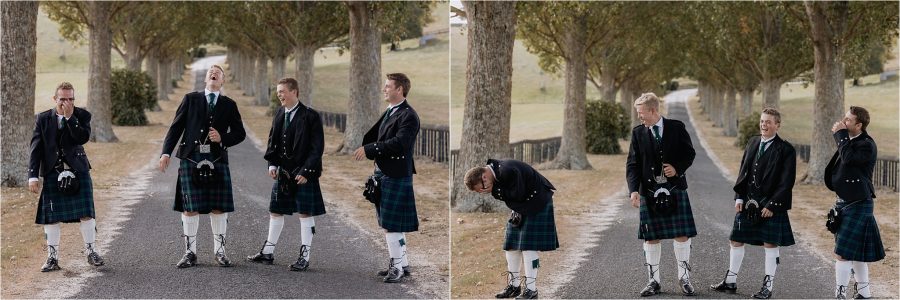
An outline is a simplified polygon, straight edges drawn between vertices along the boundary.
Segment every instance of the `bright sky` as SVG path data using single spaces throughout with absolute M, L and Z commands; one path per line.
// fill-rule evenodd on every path
M 466 22 L 464 19 L 457 17 L 454 16 L 454 13 L 450 12 L 450 24 L 453 25 L 462 24 L 466 24 Z M 464 9 L 462 2 L 459 0 L 451 0 L 450 2 L 450 6 L 461 9 L 461 10 Z

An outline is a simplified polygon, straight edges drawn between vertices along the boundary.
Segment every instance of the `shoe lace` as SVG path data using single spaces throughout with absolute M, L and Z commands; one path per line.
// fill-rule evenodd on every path
M 225 234 L 216 234 L 215 237 L 220 243 L 219 247 L 216 249 L 215 253 L 218 254 L 225 254 L 225 250 L 226 242 Z
M 652 265 L 648 263 L 643 264 L 647 267 L 648 267 L 648 273 L 650 280 L 650 282 L 656 282 L 655 277 L 654 275 L 659 271 L 658 266 L 660 265 Z M 654 268 L 654 267 L 656 267 L 655 271 Z
M 277 245 L 274 243 L 272 243 L 267 240 L 265 242 L 264 240 L 264 245 L 261 247 L 260 252 L 261 254 L 265 247 L 271 246 L 274 247 Z
M 517 274 L 520 272 L 513 272 L 505 271 L 501 273 L 501 276 L 503 276 L 507 278 L 507 286 L 513 286 L 516 281 L 520 281 L 521 283 L 521 277 Z
M 762 285 L 761 291 L 767 289 L 771 291 L 772 284 L 774 280 L 774 276 L 770 275 L 766 275 L 764 278 L 763 287 Z
M 857 282 L 854 284 L 854 288 L 856 292 L 856 296 L 860 295 L 859 291 L 862 289 L 864 289 L 868 288 L 869 284 L 869 282 Z M 859 287 L 860 284 L 863 284 L 862 288 Z M 854 297 L 855 299 L 855 296 Z
M 847 286 L 843 285 L 839 285 L 836 292 L 836 298 L 841 299 L 846 299 L 846 296 Z
M 681 280 L 687 283 L 690 283 L 690 279 L 689 276 L 691 271 L 691 267 L 688 261 L 678 261 L 679 267 L 686 269 L 685 270 L 685 272 L 681 275 L 680 280 Z
M 45 249 L 45 251 L 48 251 L 48 258 L 57 259 L 58 254 L 57 247 L 59 246 L 47 245 Z
M 308 257 L 310 250 L 310 246 L 308 245 L 301 245 L 300 252 L 300 258 L 305 259 Z
M 186 253 L 191 253 L 191 254 L 195 253 L 191 250 L 191 246 L 196 242 L 194 238 L 194 240 L 191 239 L 195 237 L 194 236 L 182 235 L 183 238 L 184 236 L 185 241 L 185 245 Z

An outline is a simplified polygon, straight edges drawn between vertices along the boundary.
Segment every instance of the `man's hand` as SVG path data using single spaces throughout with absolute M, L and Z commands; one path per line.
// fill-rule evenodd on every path
M 277 173 L 277 169 L 270 169 L 268 170 L 268 174 L 272 179 L 276 179 Z
M 640 196 L 638 192 L 632 192 L 630 195 L 630 199 L 633 207 L 638 208 L 640 205 Z
M 222 142 L 221 141 L 221 137 L 217 130 L 215 128 L 211 127 L 209 129 L 209 137 L 210 141 L 218 143 Z
M 831 130 L 833 134 L 834 133 L 843 129 L 847 129 L 846 125 L 843 122 L 839 121 L 837 122 L 835 122 Z
M 676 171 L 672 165 L 667 163 L 664 163 L 663 166 L 664 175 L 667 177 L 674 177 L 677 175 Z
M 168 166 L 170 161 L 170 157 L 165 155 L 162 155 L 159 160 L 158 167 L 159 171 L 164 173 Z
M 764 218 L 768 218 L 773 216 L 773 212 L 767 209 L 768 208 L 763 208 L 761 211 L 761 216 Z
M 29 181 L 28 185 L 29 189 L 31 192 L 36 194 L 39 193 L 41 186 L 40 181 Z
M 743 203 L 737 203 L 736 201 L 735 206 L 735 210 L 738 214 L 739 213 L 742 211 Z
M 365 150 L 364 147 L 361 146 L 355 150 L 353 155 L 355 160 L 359 161 L 364 159 L 366 158 L 365 154 Z
M 307 183 L 307 179 L 301 175 L 297 175 L 295 178 L 295 179 L 297 182 L 297 184 L 301 185 Z

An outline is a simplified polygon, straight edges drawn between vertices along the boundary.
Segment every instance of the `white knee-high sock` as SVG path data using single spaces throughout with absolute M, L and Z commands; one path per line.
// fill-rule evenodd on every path
M 270 254 L 274 253 L 275 246 L 279 240 L 284 224 L 284 216 L 270 216 L 270 220 L 268 232 L 267 241 L 262 250 L 262 253 L 266 254 Z
M 315 222 L 314 217 L 309 217 L 305 218 L 300 218 L 301 226 L 301 244 L 307 246 L 305 251 L 301 253 L 308 262 L 309 260 L 310 250 L 312 242 L 315 232 Z
M 387 232 L 385 235 L 387 246 L 388 246 L 389 254 L 392 260 L 392 267 L 395 267 L 402 270 L 402 252 L 400 244 L 400 240 L 402 239 L 402 233 L 396 232 Z
M 401 242 L 401 250 L 403 254 L 402 257 L 402 266 L 404 267 L 408 267 L 409 265 L 409 254 L 407 250 L 407 245 L 408 241 L 405 234 L 406 233 L 402 233 L 403 236 Z
M 58 258 L 58 254 L 60 239 L 60 224 L 56 222 L 56 224 L 43 225 L 48 247 L 48 257 Z
M 765 274 L 770 277 L 768 282 L 766 282 L 770 291 L 774 290 L 773 289 L 773 285 L 780 253 L 779 252 L 779 247 L 773 248 L 765 248 Z
M 523 259 L 523 255 L 522 251 L 516 250 L 506 250 L 505 254 L 508 270 L 511 273 L 510 284 L 515 287 L 519 287 L 520 283 L 519 276 Z
M 841 261 L 839 260 L 835 262 L 835 273 L 836 295 L 839 289 L 842 285 L 845 289 L 849 283 L 851 269 L 852 265 L 851 261 Z
M 189 216 L 183 214 L 181 215 L 183 226 L 183 234 L 187 237 L 188 241 L 186 241 L 186 248 L 185 252 L 189 252 L 196 253 L 196 237 L 199 225 L 199 215 Z
M 690 272 L 689 267 L 690 257 L 691 243 L 691 239 L 688 239 L 686 242 L 673 241 L 673 245 L 675 256 L 677 261 L 678 273 L 679 279 L 690 279 Z
M 537 275 L 539 266 L 539 259 L 537 251 L 522 251 L 522 255 L 524 260 L 525 268 L 526 285 L 526 289 L 534 291 L 537 291 L 536 284 Z
M 210 214 L 210 222 L 213 235 L 214 243 L 214 254 L 225 253 L 225 246 L 223 243 L 223 241 L 227 232 L 227 213 L 220 214 Z
M 80 229 L 85 245 L 86 250 L 92 251 L 93 244 L 95 243 L 96 229 L 96 222 L 93 218 L 86 221 L 80 221 Z
M 872 296 L 871 294 L 868 268 L 868 264 L 864 262 L 856 261 L 852 261 L 852 267 L 855 281 L 856 281 L 858 292 L 861 296 L 867 297 L 867 298 Z
M 729 271 L 726 276 L 725 281 L 727 283 L 736 283 L 737 274 L 740 270 L 744 256 L 745 252 L 744 246 L 736 247 L 731 245 L 730 254 L 729 267 Z
M 655 280 L 656 282 L 660 282 L 660 276 L 659 267 L 661 252 L 661 243 L 651 244 L 645 242 L 643 245 L 645 257 L 646 262 L 648 270 L 648 274 L 651 274 L 647 280 Z

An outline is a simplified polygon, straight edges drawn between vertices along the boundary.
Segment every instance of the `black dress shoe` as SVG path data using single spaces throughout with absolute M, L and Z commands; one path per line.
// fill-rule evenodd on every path
M 661 287 L 660 287 L 659 283 L 654 280 L 651 280 L 641 291 L 640 293 L 641 297 L 644 297 L 656 295 L 660 293 L 660 291 Z
M 518 296 L 521 292 L 521 287 L 516 287 L 511 285 L 507 285 L 507 286 L 504 290 L 499 293 L 495 294 L 495 298 L 512 298 Z
M 772 295 L 772 292 L 767 288 L 766 287 L 762 287 L 759 292 L 758 292 L 752 296 L 753 298 L 758 299 L 770 299 Z
M 97 266 L 103 266 L 105 263 L 103 259 L 96 253 L 96 252 L 92 251 L 87 255 L 87 261 L 90 265 Z
M 384 277 L 383 282 L 386 283 L 396 283 L 400 282 L 403 277 L 403 272 L 399 269 L 395 267 L 391 267 L 388 272 L 388 274 Z
M 859 294 L 857 294 L 852 298 L 855 299 L 871 299 L 871 297 L 865 297 Z
M 538 292 L 535 290 L 531 290 L 526 288 L 523 293 L 519 296 L 514 299 L 538 299 Z
M 686 279 L 680 279 L 680 287 L 683 295 L 686 296 L 694 296 L 695 294 L 695 290 L 690 280 Z
M 233 266 L 233 265 L 230 260 L 229 260 L 225 254 L 225 253 L 220 252 L 215 254 L 215 260 L 220 267 L 229 267 Z
M 260 251 L 260 252 L 250 256 L 247 256 L 247 260 L 253 262 L 262 263 L 266 264 L 271 265 L 274 263 L 274 254 L 270 253 L 271 254 L 265 254 Z
M 196 255 L 192 252 L 186 252 L 182 258 L 176 265 L 177 268 L 185 268 L 192 267 L 196 265 Z
M 296 262 L 291 265 L 290 266 L 290 270 L 293 271 L 303 271 L 309 268 L 309 262 L 302 256 L 300 256 Z
M 56 258 L 52 257 L 48 257 L 47 261 L 43 264 L 41 268 L 41 272 L 47 272 L 59 270 L 61 269 L 58 264 L 58 260 Z
M 403 272 L 402 276 L 407 277 L 407 276 L 411 276 L 410 267 L 408 266 L 403 266 L 402 268 Z M 389 268 L 385 270 L 379 271 L 376 275 L 382 277 L 387 276 L 387 275 L 390 269 L 390 265 Z
M 719 292 L 723 292 L 732 294 L 736 293 L 737 288 L 736 287 L 736 283 L 726 283 L 724 280 L 718 284 L 710 286 L 710 289 Z

